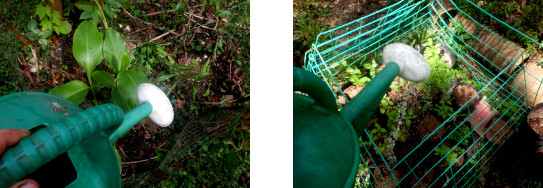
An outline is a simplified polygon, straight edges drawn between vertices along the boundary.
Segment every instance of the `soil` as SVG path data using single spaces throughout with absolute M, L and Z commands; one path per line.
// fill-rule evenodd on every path
M 418 134 L 422 139 L 420 140 L 422 140 L 427 137 L 442 124 L 437 118 L 436 116 L 431 115 L 421 120 L 416 127 L 417 136 Z M 433 142 L 439 142 L 445 136 L 446 132 L 445 128 L 440 128 L 435 134 L 431 135 L 428 139 L 428 141 Z
M 543 103 L 539 103 L 541 104 L 536 105 L 529 114 L 528 117 L 528 123 L 530 126 L 534 131 L 536 133 L 541 136 L 543 136 Z
M 452 96 L 454 100 L 459 107 L 463 106 L 465 104 L 475 96 L 477 95 L 477 91 L 471 86 L 466 84 L 461 84 L 459 85 L 453 89 L 453 94 Z M 473 102 L 472 103 L 476 100 L 475 99 L 471 101 Z
M 502 119 L 493 118 L 492 124 L 490 124 L 487 131 L 486 130 L 485 138 L 489 140 L 493 143 L 498 145 L 502 145 L 507 139 L 511 133 L 509 130 L 509 125 Z

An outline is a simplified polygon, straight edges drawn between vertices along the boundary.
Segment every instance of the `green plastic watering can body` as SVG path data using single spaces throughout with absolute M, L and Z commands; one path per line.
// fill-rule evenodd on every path
M 45 93 L 35 92 L 22 92 L 0 97 L 0 108 L 2 112 L 0 116 L 0 129 L 24 129 L 35 131 L 32 135 L 20 141 L 18 145 L 4 154 L 0 168 L 0 187 L 4 187 L 20 179 L 18 174 L 28 174 L 29 170 L 34 171 L 25 177 L 35 179 L 43 187 L 120 187 L 121 180 L 119 163 L 111 143 L 108 139 L 107 129 L 112 130 L 122 123 L 123 113 L 121 109 L 114 105 L 103 105 L 85 110 L 62 98 Z M 110 124 L 109 128 L 101 130 L 98 124 Z M 45 159 L 48 163 L 42 165 L 37 165 Z
M 139 105 L 124 114 L 120 107 L 112 104 L 103 104 L 84 110 L 72 103 L 59 97 L 45 93 L 35 92 L 21 92 L 0 97 L 0 129 L 26 129 L 31 131 L 31 135 L 20 140 L 18 144 L 6 150 L 0 159 L 0 187 L 6 187 L 24 178 L 30 178 L 35 180 L 43 187 L 121 187 L 120 168 L 120 163 L 112 143 L 121 135 L 147 116 L 159 126 L 167 126 L 173 122 L 173 109 L 167 96 L 157 87 L 151 84 L 142 84 L 137 88 Z
M 357 131 L 360 136 L 377 109 L 381 101 L 395 77 L 399 75 L 404 79 L 415 82 L 420 82 L 426 80 L 430 74 L 430 67 L 422 55 L 410 46 L 399 43 L 392 43 L 383 48 L 383 59 L 386 66 L 365 86 L 363 90 L 359 93 L 339 112 L 333 94 L 328 86 L 318 76 L 299 68 L 294 67 L 293 82 L 294 90 L 304 92 L 307 96 L 295 93 L 293 98 L 294 128 L 294 187 L 353 187 L 360 160 L 359 156 L 360 152 Z
M 322 80 L 310 72 L 294 67 L 294 90 L 306 93 L 310 96 L 294 93 L 293 101 L 294 125 L 294 187 L 353 187 L 360 162 L 360 150 L 355 127 L 359 130 L 363 130 L 370 120 L 392 81 L 400 72 L 399 66 L 395 63 L 389 63 L 356 97 L 339 112 L 335 102 L 335 98 Z

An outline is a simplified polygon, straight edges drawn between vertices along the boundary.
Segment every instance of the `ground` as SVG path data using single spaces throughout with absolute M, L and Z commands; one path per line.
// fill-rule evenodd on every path
M 249 85 L 249 38 L 250 34 L 249 15 L 249 1 L 217 1 L 181 2 L 170 0 L 157 2 L 145 1 L 122 1 L 99 1 L 106 10 L 104 15 L 110 27 L 120 33 L 130 53 L 131 59 L 129 69 L 143 72 L 150 81 L 160 87 L 171 100 L 175 113 L 174 123 L 167 128 L 160 127 L 147 119 L 141 122 L 114 143 L 121 160 L 123 169 L 121 173 L 124 185 L 142 186 L 149 183 L 173 186 L 249 186 L 249 147 L 248 143 L 250 90 Z M 0 87 L 2 95 L 23 91 L 40 91 L 45 92 L 74 80 L 80 80 L 88 84 L 86 72 L 75 59 L 72 51 L 73 37 L 84 11 L 79 4 L 86 1 L 62 1 L 63 9 L 63 19 L 73 26 L 71 32 L 66 34 L 53 33 L 51 37 L 35 41 L 25 46 L 7 26 L 9 21 L 23 37 L 31 38 L 33 34 L 27 25 L 31 19 L 43 22 L 35 13 L 36 5 L 48 5 L 40 2 L 12 1 L 2 8 L 0 14 L 7 19 L 0 26 L 0 35 L 4 43 L 0 70 L 5 73 L 0 78 L 5 84 Z M 89 94 L 79 106 L 88 108 L 98 104 L 112 102 L 109 89 L 103 87 L 96 92 L 95 98 Z M 187 154 L 212 147 L 220 149 L 214 157 L 205 159 L 201 156 Z M 216 163 L 216 167 L 194 172 L 193 160 Z M 164 170 L 171 166 L 181 164 L 189 173 L 178 170 L 179 174 Z M 207 177 L 211 172 L 216 175 L 233 174 L 229 179 Z M 112 72 L 104 61 L 96 69 Z M 181 142 L 181 137 L 188 137 L 192 139 L 181 147 L 176 146 Z M 177 156 L 174 162 L 166 161 L 167 156 Z M 104 29 L 102 16 L 98 30 Z M 140 177 L 150 181 L 142 183 Z M 111 17 L 108 11 L 112 11 L 115 15 Z

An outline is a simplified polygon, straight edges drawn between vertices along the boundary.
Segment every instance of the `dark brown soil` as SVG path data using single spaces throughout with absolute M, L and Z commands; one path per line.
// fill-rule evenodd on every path
M 477 95 L 477 91 L 472 87 L 469 85 L 465 84 L 461 84 L 454 88 L 453 93 L 453 98 L 456 103 L 458 106 L 462 106 L 475 96 Z M 474 100 L 471 101 L 474 102 Z
M 441 123 L 436 116 L 431 115 L 421 120 L 416 127 L 417 135 L 421 136 L 421 140 L 429 136 L 428 141 L 433 142 L 439 142 L 445 136 L 446 132 L 445 128 L 443 127 L 439 129 L 436 133 L 430 136 L 431 133 L 438 128 L 441 124 Z
M 488 130 L 485 135 L 485 138 L 498 145 L 502 145 L 509 136 L 512 133 L 508 131 L 510 129 L 508 124 L 503 120 L 501 119 L 493 118 L 492 124 L 489 125 Z

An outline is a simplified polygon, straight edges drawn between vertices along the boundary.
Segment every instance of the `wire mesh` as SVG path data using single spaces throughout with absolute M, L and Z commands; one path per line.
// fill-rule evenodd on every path
M 346 78 L 349 67 L 363 67 L 374 62 L 382 62 L 381 51 L 387 43 L 400 42 L 415 46 L 421 44 L 419 36 L 428 31 L 434 35 L 437 41 L 448 46 L 455 54 L 458 66 L 469 75 L 477 94 L 464 104 L 454 109 L 450 116 L 443 118 L 443 122 L 427 131 L 421 138 L 409 135 L 406 141 L 399 142 L 398 135 L 402 132 L 391 132 L 386 136 L 374 137 L 380 130 L 360 130 L 361 162 L 356 185 L 367 187 L 415 186 L 420 187 L 456 187 L 475 186 L 482 181 L 478 178 L 487 172 L 499 149 L 515 131 L 528 110 L 543 100 L 539 95 L 541 91 L 541 63 L 534 58 L 541 44 L 495 17 L 469 1 L 401 1 L 368 15 L 328 31 L 319 34 L 311 49 L 305 55 L 304 66 L 326 82 L 336 97 L 339 109 L 348 102 L 352 96 L 346 95 L 345 90 L 350 84 Z M 533 50 L 521 48 L 514 42 L 521 40 Z M 475 122 L 478 113 L 490 109 L 492 111 Z M 412 125 L 407 132 L 420 131 Z M 413 87 L 404 90 L 408 93 L 418 90 Z

